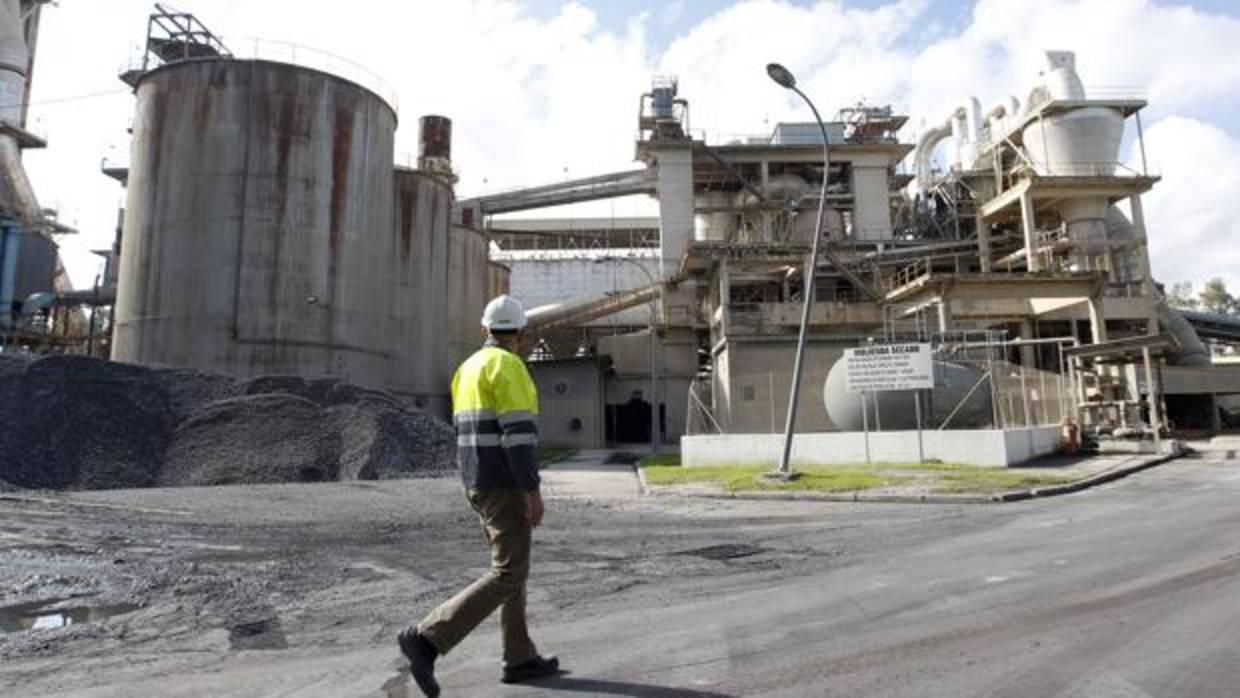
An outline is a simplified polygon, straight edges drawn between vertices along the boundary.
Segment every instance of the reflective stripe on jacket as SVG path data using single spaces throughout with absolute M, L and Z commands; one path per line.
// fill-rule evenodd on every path
M 457 433 L 457 452 L 463 480 L 467 488 L 478 490 L 513 488 L 528 491 L 538 490 L 540 482 L 536 458 L 537 436 L 536 418 L 538 412 L 537 391 L 523 361 L 514 354 L 496 346 L 488 345 L 476 352 L 459 367 L 452 381 L 453 415 Z

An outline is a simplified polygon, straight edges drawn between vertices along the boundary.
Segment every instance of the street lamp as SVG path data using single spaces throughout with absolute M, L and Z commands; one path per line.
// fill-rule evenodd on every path
M 659 451 L 660 439 L 660 429 L 658 391 L 658 379 L 656 367 L 657 343 L 657 304 L 661 296 L 661 286 L 657 284 L 652 274 L 642 265 L 632 258 L 624 257 L 599 257 L 594 259 L 595 264 L 616 261 L 630 263 L 641 271 L 647 278 L 655 291 L 649 303 L 649 356 L 651 416 L 650 425 L 650 446 L 652 455 L 657 455 Z
M 806 338 L 815 291 L 815 281 L 820 243 L 822 233 L 830 165 L 827 130 L 814 104 L 796 85 L 795 77 L 788 69 L 777 63 L 771 63 L 766 66 L 767 75 L 779 85 L 794 92 L 804 100 L 811 110 L 821 132 L 823 152 L 823 174 L 809 268 L 806 272 L 803 287 L 803 306 L 789 398 L 783 448 L 777 476 L 785 479 L 791 477 L 790 466 L 790 455 L 799 399 L 800 383 Z

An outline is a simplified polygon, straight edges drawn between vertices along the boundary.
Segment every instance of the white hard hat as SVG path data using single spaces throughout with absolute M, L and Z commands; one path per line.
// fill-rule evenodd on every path
M 500 295 L 490 301 L 485 308 L 481 321 L 481 325 L 489 330 L 496 331 L 517 331 L 523 329 L 526 324 L 526 317 L 524 308 L 521 302 L 509 295 Z

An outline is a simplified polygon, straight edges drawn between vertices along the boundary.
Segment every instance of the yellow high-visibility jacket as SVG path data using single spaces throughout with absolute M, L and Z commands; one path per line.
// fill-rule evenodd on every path
M 523 361 L 514 354 L 489 343 L 464 362 L 455 373 L 452 383 L 453 416 L 456 428 L 458 461 L 465 486 L 472 490 L 515 489 L 530 491 L 538 490 L 540 485 L 536 453 L 538 401 L 536 388 Z

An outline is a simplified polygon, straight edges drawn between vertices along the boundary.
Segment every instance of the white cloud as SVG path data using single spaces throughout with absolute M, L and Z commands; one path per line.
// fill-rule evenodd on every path
M 1150 93 L 1151 161 L 1161 162 L 1165 178 L 1149 197 L 1147 208 L 1159 275 L 1198 279 L 1195 268 L 1179 261 L 1164 226 L 1175 224 L 1174 239 L 1213 234 L 1194 225 L 1214 225 L 1220 246 L 1240 247 L 1234 226 L 1220 228 L 1213 222 L 1240 220 L 1240 203 L 1211 194 L 1212 221 L 1179 215 L 1209 186 L 1235 191 L 1232 183 L 1213 184 L 1228 167 L 1219 159 L 1217 168 L 1188 169 L 1190 146 L 1227 153 L 1240 131 L 1227 106 L 1240 107 L 1240 23 L 1237 19 L 1141 0 L 980 0 L 957 33 L 943 29 L 940 2 L 893 0 L 868 10 L 835 0 L 805 6 L 773 0 L 739 2 L 685 30 L 659 54 L 649 45 L 649 22 L 665 18 L 659 11 L 638 13 L 624 26 L 603 27 L 588 6 L 568 2 L 548 17 L 534 17 L 521 3 L 505 0 L 420 3 L 356 0 L 343 12 L 339 3 L 322 0 L 181 0 L 228 41 L 258 35 L 325 49 L 380 72 L 401 96 L 398 150 L 415 151 L 417 115 L 438 112 L 454 119 L 454 160 L 462 172 L 461 193 L 631 168 L 637 104 L 654 71 L 679 74 L 682 95 L 690 100 L 693 126 L 720 134 L 766 132 L 775 121 L 809 118 L 799 100 L 768 81 L 762 66 L 773 59 L 791 67 L 825 115 L 860 99 L 909 109 L 912 124 L 939 122 L 963 96 L 978 95 L 986 104 L 1012 92 L 1023 98 L 1047 48 L 1074 49 L 1086 85 L 1141 87 Z M 45 205 L 56 205 L 85 232 L 81 241 L 65 247 L 102 247 L 108 243 L 121 190 L 97 173 L 109 145 L 123 142 L 133 99 L 126 95 L 31 109 L 45 124 L 52 144 L 47 152 L 27 155 L 33 179 Z M 111 0 L 105 2 L 66 2 L 45 10 L 34 100 L 121 87 L 114 74 L 144 29 L 149 0 Z M 88 254 L 66 250 L 80 283 L 89 281 L 95 265 Z M 619 202 L 616 215 L 631 215 L 638 204 Z M 1190 144 L 1179 133 L 1194 134 Z
M 1163 181 L 1143 198 L 1150 235 L 1151 261 L 1155 277 L 1167 284 L 1190 279 L 1199 289 L 1204 281 L 1217 276 L 1223 278 L 1235 293 L 1240 287 L 1240 172 L 1236 166 L 1240 159 L 1240 141 L 1217 127 L 1190 118 L 1168 117 L 1153 124 L 1146 132 L 1147 156 L 1160 164 Z

